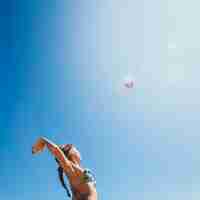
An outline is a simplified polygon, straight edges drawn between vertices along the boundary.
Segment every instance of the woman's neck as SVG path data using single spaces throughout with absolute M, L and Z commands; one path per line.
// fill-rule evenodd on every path
M 80 163 L 81 162 L 74 159 L 71 159 L 72 162 L 76 165 L 81 166 Z

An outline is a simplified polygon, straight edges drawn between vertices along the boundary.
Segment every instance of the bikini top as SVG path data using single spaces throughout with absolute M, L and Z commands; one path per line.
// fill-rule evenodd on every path
M 90 169 L 86 168 L 83 173 L 83 176 L 81 178 L 82 183 L 86 183 L 91 182 L 95 185 L 96 185 L 96 180 L 94 175 Z
M 85 183 L 92 183 L 96 188 L 96 180 L 94 175 L 90 169 L 86 168 L 85 170 L 84 168 L 83 174 L 80 178 L 80 184 Z M 70 194 L 72 193 L 78 193 L 72 186 L 71 189 L 71 193 L 70 193 L 69 189 L 65 183 L 64 182 L 64 178 L 63 181 L 61 181 L 62 186 L 64 187 L 67 193 L 68 197 L 72 197 L 72 195 Z

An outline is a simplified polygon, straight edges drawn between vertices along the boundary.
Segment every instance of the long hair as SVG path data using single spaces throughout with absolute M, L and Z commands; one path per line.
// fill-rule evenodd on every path
M 71 198 L 71 194 L 69 190 L 69 189 L 65 183 L 63 173 L 64 175 L 62 167 L 58 167 L 57 171 L 58 169 L 58 176 L 61 184 L 66 191 L 69 198 L 70 196 Z
M 62 168 L 59 163 L 58 159 L 56 157 L 55 159 L 59 166 L 57 169 L 58 173 L 58 176 L 61 184 L 66 191 L 69 198 L 70 196 L 71 198 L 71 194 L 69 190 L 69 189 L 65 183 L 64 178 L 64 172 Z M 59 146 L 61 150 L 62 150 L 66 157 L 68 157 L 68 154 L 71 149 L 73 146 L 72 144 L 69 144 L 65 145 Z

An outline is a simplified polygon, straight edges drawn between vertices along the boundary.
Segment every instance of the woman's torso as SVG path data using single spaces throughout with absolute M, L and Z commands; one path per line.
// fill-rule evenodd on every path
M 72 192 L 73 200 L 86 200 L 90 199 L 91 200 L 97 200 L 97 194 L 96 187 L 96 183 L 94 178 L 90 172 L 90 171 L 84 169 L 79 166 L 74 166 L 74 173 L 69 175 L 70 174 L 66 174 L 66 175 L 68 178 Z

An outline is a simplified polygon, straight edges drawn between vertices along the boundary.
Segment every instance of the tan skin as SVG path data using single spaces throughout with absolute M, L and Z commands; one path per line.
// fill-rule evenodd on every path
M 32 149 L 32 154 L 36 154 L 43 151 L 46 147 L 51 153 L 59 162 L 64 172 L 68 178 L 68 179 L 73 191 L 73 195 L 72 199 L 75 200 L 98 200 L 96 188 L 93 183 L 84 183 L 80 181 L 82 179 L 80 179 L 83 175 L 84 169 L 81 165 L 81 157 L 79 151 L 73 146 L 70 150 L 68 154 L 68 157 L 66 157 L 62 150 L 55 144 L 49 140 L 43 137 L 40 137 L 33 146 Z

